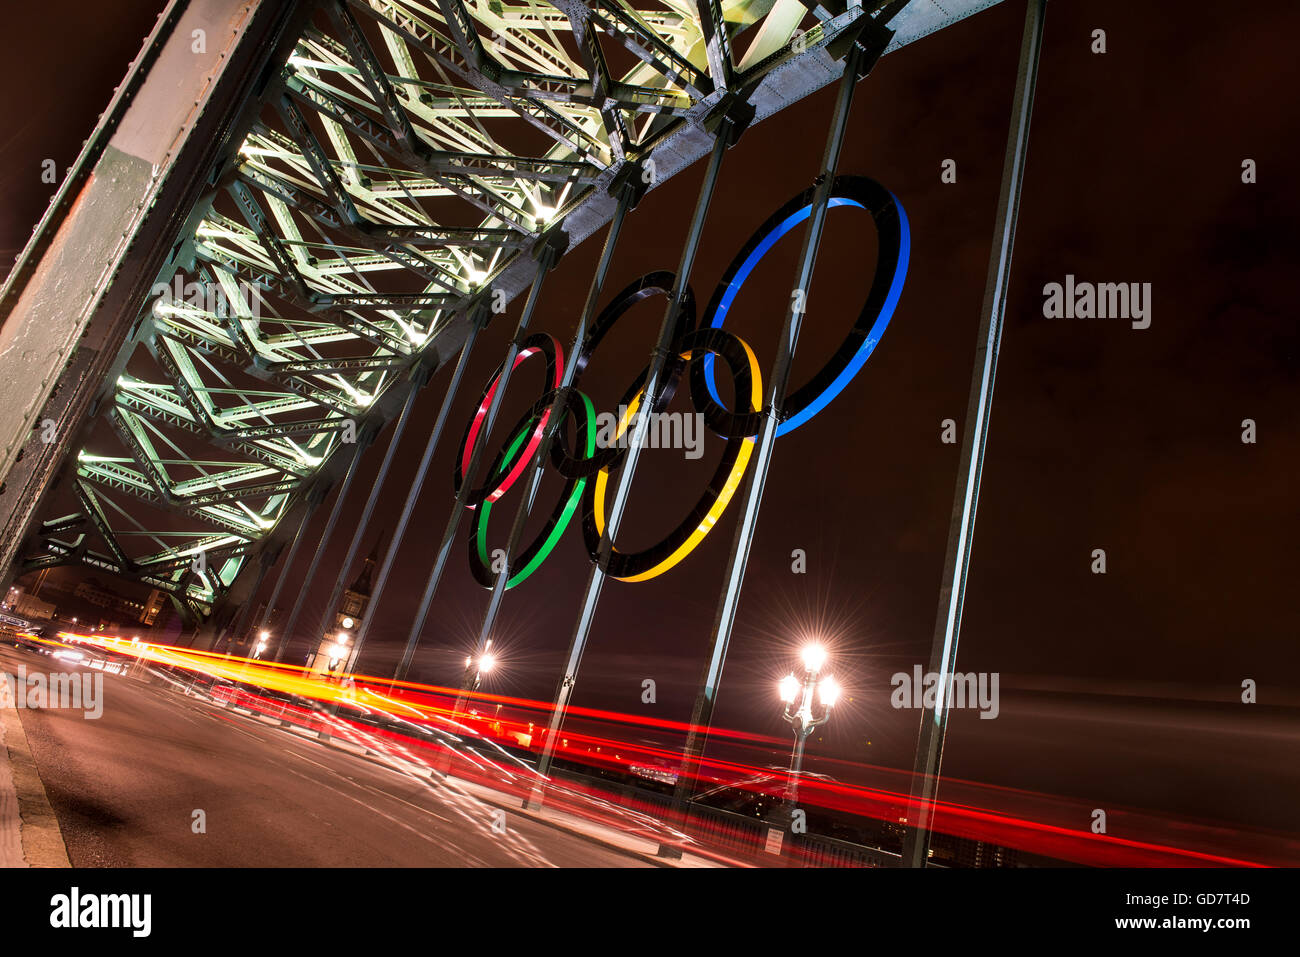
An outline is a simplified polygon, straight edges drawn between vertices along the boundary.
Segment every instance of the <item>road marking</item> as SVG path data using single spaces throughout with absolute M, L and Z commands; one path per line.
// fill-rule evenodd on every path
M 348 781 L 357 787 L 379 794 L 423 812 L 445 823 L 452 824 L 457 822 L 442 816 L 426 807 L 415 804 L 381 788 L 366 784 L 349 777 L 336 769 L 312 760 L 304 755 L 286 748 L 286 753 L 291 753 L 308 763 L 325 770 Z M 387 768 L 382 764 L 375 767 L 383 768 L 398 774 L 409 782 L 410 778 L 391 768 Z M 423 782 L 426 786 L 422 793 L 433 793 L 428 788 L 428 782 Z M 417 784 L 422 783 L 417 780 Z
M 437 839 L 386 813 L 367 804 L 358 798 L 326 783 L 290 768 L 286 767 L 286 771 L 305 780 L 318 787 L 323 787 L 359 805 L 372 814 L 377 814 L 394 824 L 445 850 L 453 847 L 463 859 L 470 859 L 478 866 L 486 867 L 491 865 L 477 855 L 461 846 Z M 446 819 L 440 818 L 448 823 L 455 823 Z
M 250 726 L 226 716 L 232 713 L 251 714 L 242 707 L 230 707 L 225 715 L 213 712 L 200 712 L 229 725 L 232 729 L 264 744 L 272 744 L 273 733 L 287 731 L 303 740 L 360 757 L 372 757 L 366 764 L 372 768 L 385 770 L 414 786 L 414 791 L 440 800 L 446 808 L 462 816 L 461 824 L 482 825 L 474 816 L 456 804 L 467 801 L 479 809 L 498 808 L 516 812 L 513 802 L 488 786 L 480 785 L 463 788 L 444 775 L 437 775 L 442 787 L 435 788 L 434 769 L 373 748 L 343 740 L 334 734 L 322 740 L 321 732 L 294 724 L 282 725 L 281 719 L 253 713 L 259 724 Z M 533 824 L 600 847 L 616 855 L 663 867 L 675 866 L 660 861 L 639 850 L 596 835 L 589 831 L 524 812 L 521 817 Z M 352 778 L 337 769 L 313 760 L 290 748 L 281 746 L 280 750 L 346 781 L 359 789 L 393 800 L 449 824 L 456 822 L 384 789 Z M 520 863 L 557 867 L 532 841 L 516 830 L 513 843 L 517 845 L 503 848 Z M 473 752 L 492 767 L 505 771 L 487 756 Z M 253 733 L 256 726 L 269 733 L 265 739 Z M 491 795 L 489 799 L 472 791 L 480 789 Z M 285 768 L 297 776 L 310 780 L 298 772 Z M 647 840 L 623 831 L 624 836 Z M 395 823 L 402 823 L 387 815 L 382 815 Z M 341 795 L 360 803 L 356 797 Z
M 424 806 L 416 804 L 385 789 L 358 780 L 348 776 L 338 769 L 315 761 L 300 753 L 286 748 L 286 752 L 294 755 L 304 761 L 342 778 L 357 787 L 404 804 L 447 823 L 457 823 Z M 368 767 L 374 770 L 385 770 L 396 775 L 407 783 L 415 785 L 414 790 L 419 793 L 437 798 L 450 807 L 446 795 L 455 793 L 435 789 L 431 783 L 422 777 L 382 763 L 367 762 Z M 462 816 L 465 812 L 456 809 Z M 457 797 L 465 797 L 456 793 Z

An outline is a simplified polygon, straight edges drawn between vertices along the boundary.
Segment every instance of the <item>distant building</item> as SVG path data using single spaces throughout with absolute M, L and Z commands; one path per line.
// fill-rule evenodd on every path
M 1004 868 L 1021 866 L 1020 854 L 1017 850 L 975 840 L 942 834 L 933 834 L 931 840 L 930 859 L 933 863 L 962 868 Z
M 56 611 L 56 605 L 24 593 L 18 593 L 14 601 L 13 609 L 20 615 L 29 618 L 35 618 L 48 620 L 54 618 Z
M 357 579 L 344 591 L 340 605 L 336 615 L 336 626 L 342 630 L 352 632 L 359 628 L 369 604 L 372 591 L 372 578 L 377 559 L 378 542 L 375 547 L 363 562 L 363 568 Z
M 361 627 L 368 608 L 373 588 L 372 581 L 375 566 L 377 562 L 379 543 L 377 539 L 374 549 L 364 560 L 362 569 L 356 580 L 344 591 L 333 620 L 333 629 L 322 637 L 315 653 L 309 658 L 308 666 L 312 676 L 321 676 L 345 670 L 355 647 L 356 634 Z
M 147 602 L 135 601 L 113 592 L 96 579 L 91 578 L 78 584 L 73 591 L 73 595 L 91 605 L 105 609 L 116 615 L 124 616 L 134 621 L 152 625 L 154 618 L 161 609 L 161 592 L 157 590 L 152 591 Z
M 166 600 L 164 591 L 157 589 L 152 589 L 145 603 L 138 620 L 145 625 L 153 625 L 164 606 Z

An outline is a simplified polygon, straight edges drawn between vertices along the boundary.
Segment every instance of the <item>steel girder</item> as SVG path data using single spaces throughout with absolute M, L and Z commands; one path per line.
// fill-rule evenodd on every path
M 711 146 L 710 117 L 735 99 L 747 99 L 762 119 L 836 78 L 840 67 L 827 48 L 864 15 L 910 24 L 894 47 L 990 4 L 968 0 L 939 7 L 927 2 L 806 3 L 801 0 L 553 0 L 321 0 L 308 18 L 285 63 L 276 64 L 250 112 L 237 153 L 217 169 L 123 346 L 98 403 L 111 429 L 94 432 L 66 467 L 81 511 L 39 524 L 24 568 L 77 561 L 161 587 L 199 616 L 223 598 L 244 566 L 360 429 L 374 433 L 420 376 L 414 371 L 452 356 L 466 332 L 470 304 L 495 291 L 512 298 L 532 278 L 533 251 L 551 230 L 563 230 L 574 245 L 606 221 L 614 208 L 606 188 L 629 164 L 651 161 L 655 186 L 703 154 Z M 145 554 L 125 542 L 153 542 Z

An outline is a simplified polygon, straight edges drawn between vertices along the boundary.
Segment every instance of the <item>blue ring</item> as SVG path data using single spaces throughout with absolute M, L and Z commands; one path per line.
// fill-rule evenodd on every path
M 888 293 L 863 341 L 838 375 L 815 397 L 793 415 L 778 424 L 775 435 L 780 436 L 792 431 L 811 419 L 835 398 L 857 374 L 869 358 L 884 333 L 900 299 L 910 258 L 910 226 L 902 206 L 894 195 L 880 188 L 889 198 L 898 218 L 899 249 Z M 809 201 L 771 227 L 734 271 L 721 296 L 716 296 L 716 305 L 709 319 L 709 326 L 719 329 L 724 323 L 730 306 L 753 270 L 768 252 L 791 230 L 810 217 L 812 205 Z M 714 402 L 722 403 L 717 391 L 713 363 L 714 357 L 711 353 L 704 359 L 703 370 L 708 390 Z M 827 207 L 850 206 L 866 209 L 866 205 L 852 198 L 832 195 Z M 879 224 L 879 213 L 872 212 L 874 216 Z

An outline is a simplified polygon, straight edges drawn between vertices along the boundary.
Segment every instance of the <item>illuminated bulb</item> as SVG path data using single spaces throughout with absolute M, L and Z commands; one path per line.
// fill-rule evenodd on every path
M 802 651 L 802 659 L 805 667 L 812 671 L 817 671 L 824 665 L 827 659 L 827 654 L 824 648 L 818 644 L 812 644 L 804 647 Z
M 834 706 L 837 702 L 841 694 L 841 689 L 837 682 L 831 677 L 827 677 L 820 682 L 818 690 L 821 703 L 829 708 Z
M 491 672 L 495 664 L 495 657 L 489 654 L 485 654 L 480 660 L 480 671 L 486 673 Z
M 800 689 L 800 682 L 793 674 L 789 674 L 782 679 L 779 686 L 779 692 L 781 700 L 787 703 L 793 702 L 798 694 Z

